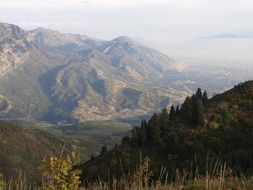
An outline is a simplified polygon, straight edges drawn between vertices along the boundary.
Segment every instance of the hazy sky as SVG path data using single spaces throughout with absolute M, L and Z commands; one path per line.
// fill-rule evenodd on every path
M 32 29 L 40 26 L 59 30 L 64 32 L 79 33 L 88 35 L 104 39 L 110 39 L 120 35 L 125 35 L 133 37 L 140 37 L 147 40 L 163 44 L 168 43 L 172 41 L 183 40 L 222 33 L 231 33 L 239 31 L 253 31 L 253 0 L 0 0 L 0 21 L 17 24 L 26 29 Z

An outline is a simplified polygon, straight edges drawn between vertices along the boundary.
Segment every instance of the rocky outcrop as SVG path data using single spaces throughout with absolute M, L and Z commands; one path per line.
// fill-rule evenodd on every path
M 31 38 L 31 37 L 28 33 L 21 29 L 17 26 L 3 23 L 0 23 L 0 77 L 2 77 L 9 73 L 23 63 L 25 59 L 29 56 L 29 50 L 32 46 L 30 42 Z

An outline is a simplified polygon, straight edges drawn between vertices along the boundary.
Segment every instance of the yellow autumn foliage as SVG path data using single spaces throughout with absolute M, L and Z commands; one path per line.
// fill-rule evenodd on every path
M 41 169 L 43 173 L 44 179 L 45 180 L 43 190 L 76 190 L 80 189 L 80 181 L 79 176 L 82 172 L 80 170 L 73 168 L 80 163 L 80 159 L 78 155 L 77 156 L 74 152 L 70 155 L 69 155 L 64 159 L 56 157 L 51 157 L 49 163 L 45 162 L 45 164 L 39 169 Z

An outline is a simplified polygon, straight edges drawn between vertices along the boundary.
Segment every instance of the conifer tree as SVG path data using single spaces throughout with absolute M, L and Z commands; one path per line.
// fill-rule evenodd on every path
M 187 122 L 191 121 L 192 117 L 193 108 L 192 103 L 192 98 L 188 97 L 187 97 L 182 105 L 181 110 L 182 115 L 185 122 Z
M 196 103 L 196 124 L 202 126 L 204 125 L 204 109 L 202 100 L 197 100 Z
M 122 138 L 122 145 L 125 145 L 129 143 L 130 139 L 128 135 Z
M 180 112 L 180 106 L 178 104 L 176 107 L 176 111 L 175 115 L 178 116 Z
M 147 125 L 146 120 L 142 120 L 141 123 L 141 129 L 140 127 L 141 133 L 140 131 L 141 137 L 140 138 L 142 139 L 140 139 L 142 147 L 146 144 L 147 138 Z
M 173 120 L 175 116 L 176 111 L 174 105 L 172 105 L 170 109 L 170 113 L 169 116 L 170 120 Z
M 201 88 L 198 88 L 195 95 L 197 99 L 201 99 L 202 101 L 203 96 Z
M 167 109 L 163 109 L 160 115 L 159 116 L 159 126 L 161 130 L 161 135 L 160 135 L 163 142 L 167 140 L 169 132 L 170 132 L 170 125 L 171 123 L 170 118 L 170 114 L 169 114 Z
M 148 128 L 147 126 L 148 132 L 148 141 L 149 139 L 152 144 L 158 145 L 162 144 L 161 134 L 161 130 L 159 126 L 159 119 L 157 114 L 155 112 L 151 118 L 148 124 Z
M 204 91 L 202 101 L 203 99 L 204 104 L 208 99 L 208 96 L 206 91 Z
M 105 146 L 103 146 L 101 150 L 101 153 L 100 154 L 102 155 L 106 153 L 107 151 L 107 147 Z

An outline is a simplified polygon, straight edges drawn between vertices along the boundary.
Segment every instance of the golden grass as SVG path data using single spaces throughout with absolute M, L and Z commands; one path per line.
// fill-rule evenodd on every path
M 214 160 L 206 164 L 206 171 L 205 175 L 199 175 L 195 170 L 195 175 L 191 172 L 175 172 L 174 180 L 169 180 L 169 174 L 165 168 L 161 168 L 160 176 L 156 179 L 153 178 L 153 174 L 150 168 L 150 160 L 146 157 L 143 161 L 142 158 L 140 163 L 133 174 L 124 175 L 119 179 L 114 178 L 110 182 L 106 181 L 98 180 L 97 182 L 89 183 L 82 187 L 78 186 L 63 186 L 56 181 L 58 186 L 48 186 L 48 184 L 54 184 L 55 180 L 51 183 L 47 182 L 38 187 L 30 184 L 25 174 L 20 174 L 17 179 L 8 181 L 4 181 L 2 175 L 0 175 L 0 190 L 70 190 L 253 190 L 253 177 L 236 177 L 232 176 L 230 171 L 226 168 L 226 164 L 222 164 L 217 159 L 214 163 Z M 62 183 L 64 184 L 69 180 L 67 179 Z M 62 167 L 63 160 L 61 160 L 61 165 Z M 79 177 L 74 179 L 79 180 Z

